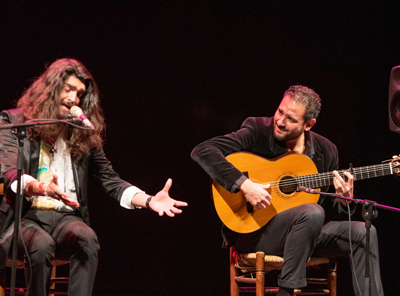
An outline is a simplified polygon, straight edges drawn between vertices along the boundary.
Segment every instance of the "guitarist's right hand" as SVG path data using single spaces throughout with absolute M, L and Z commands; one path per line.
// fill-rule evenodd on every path
M 270 185 L 268 184 L 265 185 L 252 182 L 251 180 L 247 179 L 239 186 L 239 188 L 243 193 L 247 201 L 253 206 L 254 210 L 257 210 L 265 208 L 270 205 L 271 196 L 267 190 L 270 188 Z

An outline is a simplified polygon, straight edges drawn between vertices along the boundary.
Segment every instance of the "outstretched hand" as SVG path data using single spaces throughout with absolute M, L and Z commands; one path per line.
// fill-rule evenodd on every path
M 174 217 L 176 213 L 177 214 L 181 213 L 183 211 L 177 207 L 187 206 L 188 204 L 185 202 L 172 199 L 169 195 L 169 189 L 171 188 L 172 184 L 172 179 L 169 178 L 166 183 L 163 189 L 156 194 L 151 200 L 150 204 L 149 205 L 152 210 L 156 212 L 158 212 L 159 216 L 163 216 L 165 212 L 165 214 L 171 217 Z
M 59 186 L 58 181 L 58 176 L 54 173 L 53 173 L 51 181 L 47 184 L 45 185 L 47 196 L 51 197 L 60 201 L 69 206 L 79 207 L 79 202 L 75 200 L 70 199 L 67 194 L 63 191 L 61 189 Z

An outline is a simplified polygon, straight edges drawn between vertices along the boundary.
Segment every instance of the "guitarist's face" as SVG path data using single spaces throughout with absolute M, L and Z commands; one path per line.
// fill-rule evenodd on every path
M 305 122 L 304 117 L 305 111 L 305 107 L 303 104 L 295 102 L 291 97 L 287 95 L 282 100 L 274 116 L 274 136 L 277 140 L 282 141 L 287 141 L 294 140 L 298 138 L 303 134 L 305 130 L 309 130 L 313 126 L 315 122 L 310 122 L 316 120 L 310 120 L 309 122 Z

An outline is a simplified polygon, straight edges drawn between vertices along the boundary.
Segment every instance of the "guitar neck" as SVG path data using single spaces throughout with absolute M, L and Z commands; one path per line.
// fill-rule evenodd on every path
M 354 181 L 368 179 L 393 174 L 393 166 L 391 162 L 387 163 L 376 165 L 361 167 L 357 168 L 353 168 Z M 326 186 L 333 185 L 334 176 L 332 172 L 323 173 L 312 175 L 296 177 L 296 180 L 299 185 L 311 188 L 320 188 Z M 343 174 L 349 171 L 349 169 L 345 170 L 338 170 L 339 175 L 345 178 L 347 177 Z

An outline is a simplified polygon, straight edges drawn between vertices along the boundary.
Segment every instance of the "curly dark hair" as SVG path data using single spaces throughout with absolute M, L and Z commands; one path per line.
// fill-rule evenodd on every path
M 94 126 L 94 130 L 86 130 L 75 128 L 69 128 L 66 142 L 72 156 L 79 159 L 86 150 L 95 147 L 102 146 L 103 142 L 102 138 L 103 130 L 105 129 L 103 113 L 99 103 L 99 93 L 98 88 L 91 74 L 82 63 L 74 59 L 68 59 L 66 58 L 57 60 L 50 65 L 40 77 L 35 80 L 29 88 L 25 90 L 22 96 L 17 103 L 17 108 L 22 108 L 24 115 L 28 120 L 42 118 L 60 119 L 60 94 L 63 89 L 65 81 L 73 74 L 86 85 L 86 91 L 80 102 L 79 107 Z M 58 135 L 64 126 L 62 123 L 58 125 L 43 125 L 28 129 L 30 139 L 38 141 L 42 139 L 50 138 Z
M 304 116 L 304 120 L 307 122 L 312 119 L 316 119 L 321 111 L 321 99 L 319 95 L 313 90 L 305 86 L 299 85 L 293 85 L 285 91 L 284 96 L 288 95 L 295 101 L 304 105 L 306 109 Z

